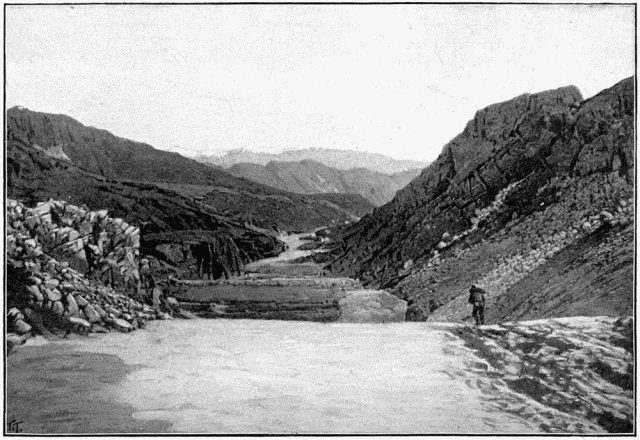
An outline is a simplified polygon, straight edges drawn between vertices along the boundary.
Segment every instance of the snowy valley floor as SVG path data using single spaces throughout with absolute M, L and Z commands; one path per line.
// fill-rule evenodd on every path
M 348 324 L 250 320 L 177 320 L 151 323 L 147 330 L 126 334 L 115 333 L 47 342 L 37 338 L 8 359 L 8 420 L 21 420 L 23 432 L 145 432 L 290 434 L 295 433 L 467 434 L 576 433 L 607 432 L 591 410 L 606 408 L 618 423 L 634 409 L 630 390 L 608 382 L 625 374 L 631 358 L 624 348 L 603 344 L 604 331 L 613 324 L 606 319 L 589 318 L 518 324 L 512 328 L 492 326 L 478 332 L 468 327 L 428 323 Z M 512 341 L 514 347 L 502 348 L 503 340 Z

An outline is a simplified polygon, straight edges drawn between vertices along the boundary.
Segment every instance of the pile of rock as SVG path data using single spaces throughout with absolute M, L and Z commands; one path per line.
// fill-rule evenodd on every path
M 51 200 L 38 203 L 35 208 L 27 208 L 15 200 L 8 200 L 8 229 L 7 248 L 9 261 L 16 267 L 25 264 L 30 268 L 39 263 L 39 259 L 29 260 L 43 253 L 62 261 L 67 261 L 71 268 L 83 273 L 87 273 L 104 284 L 132 294 L 137 292 L 139 278 L 138 261 L 140 242 L 139 229 L 121 220 L 108 217 L 106 210 L 92 211 L 63 202 Z
M 105 332 L 111 329 L 127 332 L 142 326 L 148 319 L 169 318 L 166 314 L 142 303 L 139 294 L 138 256 L 139 248 L 138 229 L 118 219 L 108 217 L 106 211 L 92 212 L 63 202 L 53 201 L 38 204 L 35 208 L 28 208 L 14 200 L 7 200 L 7 256 L 9 327 L 8 340 L 18 343 L 35 332 L 41 333 L 66 331 L 85 332 Z M 91 276 L 85 276 L 79 269 L 83 268 Z
M 407 302 L 396 297 L 385 291 L 379 290 L 356 290 L 345 292 L 345 296 L 339 300 L 340 315 L 337 322 L 362 323 L 377 323 L 404 322 L 407 310 Z

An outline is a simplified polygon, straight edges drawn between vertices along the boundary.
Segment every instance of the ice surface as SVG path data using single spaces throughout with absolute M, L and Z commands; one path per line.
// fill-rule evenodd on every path
M 123 383 L 108 391 L 119 400 L 137 408 L 136 418 L 169 420 L 177 432 L 200 433 L 525 433 L 538 432 L 536 427 L 513 415 L 493 410 L 483 403 L 482 391 L 468 387 L 464 381 L 456 377 L 473 355 L 448 333 L 425 323 L 371 324 L 326 324 L 305 322 L 195 319 L 152 323 L 147 330 L 126 334 L 112 334 L 68 342 L 81 345 L 81 350 L 117 354 L 127 363 L 140 366 Z

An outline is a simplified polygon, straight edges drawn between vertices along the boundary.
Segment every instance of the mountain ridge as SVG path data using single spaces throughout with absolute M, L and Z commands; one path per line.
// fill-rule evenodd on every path
M 574 86 L 520 96 L 479 110 L 461 133 L 446 145 L 437 160 L 387 204 L 378 208 L 342 233 L 340 247 L 333 252 L 334 260 L 326 267 L 333 272 L 359 278 L 366 284 L 390 289 L 399 296 L 413 302 L 407 319 L 421 320 L 430 315 L 447 321 L 462 319 L 466 310 L 466 296 L 470 284 L 484 286 L 497 304 L 508 295 L 518 295 L 513 286 L 533 275 L 539 267 L 554 273 L 563 262 L 587 255 L 585 246 L 571 246 L 596 234 L 605 233 L 604 238 L 594 241 L 601 250 L 592 255 L 598 259 L 611 255 L 600 262 L 599 277 L 607 281 L 602 289 L 594 290 L 592 299 L 609 292 L 616 305 L 606 309 L 629 313 L 632 304 L 633 280 L 632 263 L 622 255 L 612 254 L 612 235 L 626 236 L 633 223 L 634 117 L 634 80 L 631 76 L 585 101 Z M 551 294 L 581 302 L 587 301 L 566 284 L 561 290 L 543 289 L 539 301 L 548 301 Z M 536 317 L 534 303 L 524 299 L 530 306 L 525 317 Z M 553 258 L 566 250 L 571 254 L 560 261 Z M 618 273 L 620 280 L 613 286 L 614 274 Z M 555 276 L 554 281 L 562 283 L 564 278 Z M 593 313 L 604 310 L 592 305 Z M 503 317 L 514 310 L 502 310 Z
M 64 154 L 76 168 L 112 179 L 161 184 L 188 197 L 201 197 L 203 202 L 214 207 L 220 215 L 235 217 L 244 222 L 249 222 L 268 229 L 273 228 L 284 230 L 308 230 L 334 222 L 353 221 L 371 209 L 372 205 L 363 200 L 357 200 L 354 205 L 355 209 L 347 215 L 344 208 L 356 200 L 352 196 L 346 196 L 339 209 L 315 199 L 269 187 L 246 179 L 236 177 L 222 170 L 216 169 L 179 155 L 156 149 L 150 145 L 118 137 L 105 130 L 85 126 L 70 116 L 34 112 L 18 106 L 7 110 L 7 148 L 11 150 L 16 144 L 50 151 L 53 146 L 57 155 Z
M 301 161 L 291 162 L 280 162 L 272 161 L 264 165 L 249 163 L 237 163 L 226 170 L 233 175 L 256 181 L 263 184 L 283 190 L 303 194 L 328 193 L 358 193 L 376 206 L 380 206 L 391 200 L 397 191 L 405 186 L 423 170 L 415 169 L 389 174 L 372 171 L 367 168 L 361 167 L 343 170 L 332 168 L 312 159 L 306 159 Z
M 286 150 L 279 153 L 265 153 L 242 149 L 231 150 L 221 155 L 208 155 L 200 154 L 194 158 L 206 164 L 229 168 L 238 163 L 252 163 L 265 166 L 270 162 L 297 162 L 305 160 L 314 160 L 330 167 L 342 170 L 346 170 L 354 168 L 364 168 L 386 174 L 401 172 L 428 166 L 428 162 L 404 159 L 396 159 L 382 154 L 356 150 L 352 150 L 325 148 L 308 148 L 296 150 Z

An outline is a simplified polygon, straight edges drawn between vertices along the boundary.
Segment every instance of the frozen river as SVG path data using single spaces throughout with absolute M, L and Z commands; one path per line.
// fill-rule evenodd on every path
M 272 434 L 319 433 L 536 433 L 539 429 L 522 418 L 492 406 L 479 389 L 468 385 L 473 378 L 467 364 L 481 361 L 457 339 L 441 328 L 425 323 L 373 324 L 326 324 L 302 322 L 247 320 L 195 320 L 152 322 L 146 331 L 95 336 L 22 348 L 31 355 L 52 345 L 61 345 L 67 359 L 70 353 L 89 353 L 93 356 L 115 355 L 132 368 L 118 381 L 102 381 L 96 394 L 96 384 L 86 372 L 74 379 L 73 367 L 65 373 L 66 381 L 58 381 L 53 386 L 74 388 L 58 390 L 60 398 L 50 397 L 47 405 L 63 409 L 71 393 L 126 405 L 135 421 L 164 421 L 165 431 L 187 433 L 268 433 Z M 9 359 L 9 377 L 19 369 L 23 383 L 28 380 L 24 369 L 30 361 L 14 354 Z M 77 405 L 65 412 L 67 426 L 82 427 L 84 405 Z M 127 431 L 126 420 L 109 422 L 108 417 L 122 417 L 116 412 L 103 414 L 103 426 L 118 426 Z

